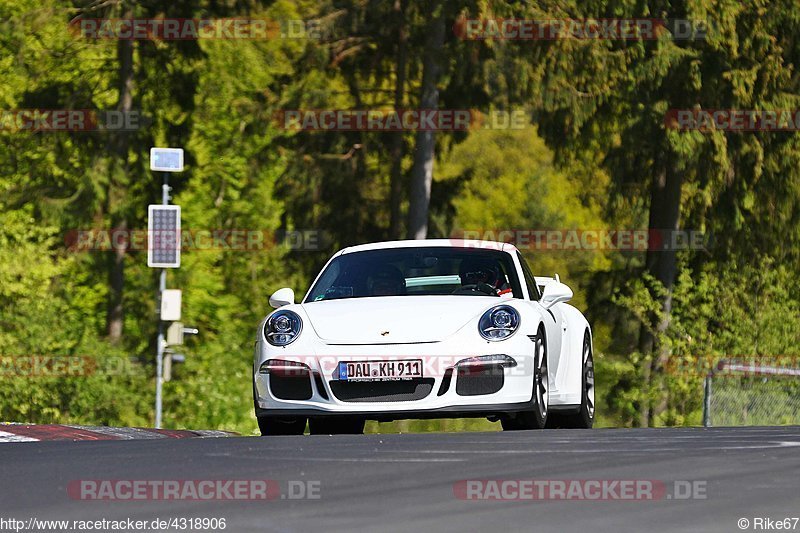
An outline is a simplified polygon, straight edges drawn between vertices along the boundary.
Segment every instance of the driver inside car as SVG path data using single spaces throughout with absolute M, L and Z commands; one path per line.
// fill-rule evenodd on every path
M 369 275 L 367 283 L 368 294 L 372 296 L 397 296 L 406 294 L 406 285 L 405 278 L 399 269 L 391 265 L 382 265 Z
M 512 291 L 508 285 L 505 278 L 496 262 L 486 260 L 470 259 L 464 259 L 461 263 L 459 270 L 459 274 L 462 286 L 460 290 L 467 288 L 474 288 L 474 290 L 500 296 L 510 295 Z

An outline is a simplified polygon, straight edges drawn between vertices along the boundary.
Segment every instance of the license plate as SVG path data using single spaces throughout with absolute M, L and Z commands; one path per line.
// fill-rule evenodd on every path
M 338 366 L 338 379 L 345 381 L 385 381 L 404 380 L 423 377 L 422 368 L 422 360 L 417 359 L 413 360 L 381 361 L 360 361 L 340 362 Z

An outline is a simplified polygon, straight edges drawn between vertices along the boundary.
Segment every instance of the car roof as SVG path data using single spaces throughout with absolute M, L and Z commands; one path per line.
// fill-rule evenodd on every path
M 518 249 L 512 244 L 495 241 L 473 240 L 452 238 L 454 239 L 417 239 L 386 241 L 373 243 L 369 243 L 348 247 L 341 250 L 337 255 L 342 254 L 372 250 L 399 248 L 430 247 L 444 247 L 465 248 L 486 249 L 499 250 L 509 252 L 513 252 Z

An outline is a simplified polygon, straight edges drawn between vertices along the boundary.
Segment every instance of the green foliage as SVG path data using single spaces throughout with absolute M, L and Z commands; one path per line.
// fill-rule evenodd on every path
M 584 297 L 593 273 L 611 268 L 611 251 L 599 249 L 560 249 L 537 244 L 535 231 L 549 230 L 555 234 L 570 231 L 601 231 L 609 228 L 591 198 L 582 189 L 586 184 L 579 177 L 591 172 L 577 162 L 564 169 L 555 166 L 553 156 L 533 127 L 516 130 L 477 130 L 451 151 L 441 167 L 438 179 L 456 182 L 460 187 L 452 202 L 454 212 L 451 235 L 477 236 L 488 240 L 507 240 L 509 235 L 526 257 L 536 274 L 550 276 L 557 272 L 568 283 L 573 285 L 577 297 L 574 303 L 580 307 L 585 307 Z M 603 195 L 608 183 L 605 174 L 595 171 L 591 185 L 594 194 Z
M 19 210 L 0 212 L 0 346 L 2 386 L 0 390 L 0 419 L 16 421 L 67 422 L 118 425 L 148 425 L 149 403 L 141 391 L 146 390 L 149 381 L 144 370 L 123 351 L 99 340 L 94 333 L 97 318 L 93 316 L 93 308 L 102 290 L 95 292 L 79 273 L 73 259 L 49 255 L 47 251 L 56 245 L 56 228 L 37 225 L 29 206 Z M 78 370 L 65 377 L 60 366 L 74 360 Z
M 613 355 L 605 370 L 610 374 L 608 405 L 610 412 L 605 415 L 624 424 L 633 424 L 635 414 L 643 402 L 664 402 L 666 408 L 657 421 L 657 425 L 696 425 L 702 421 L 703 379 L 722 359 L 745 359 L 769 366 L 781 361 L 796 363 L 800 354 L 800 330 L 798 326 L 800 285 L 795 274 L 785 267 L 775 267 L 773 259 L 764 258 L 755 266 L 744 266 L 740 271 L 722 267 L 710 262 L 698 273 L 687 267 L 682 268 L 673 295 L 670 327 L 659 340 L 671 355 L 660 372 L 660 379 L 646 388 L 642 375 L 642 354 L 634 352 L 627 356 Z M 643 324 L 653 324 L 662 318 L 659 314 L 661 309 L 654 292 L 646 289 L 642 280 L 636 278 L 618 292 L 615 302 Z M 769 394 L 781 396 L 773 405 L 789 405 L 798 393 L 797 388 L 777 387 Z M 736 381 L 733 377 L 724 380 L 727 385 Z M 644 282 L 655 283 L 651 277 Z
M 156 272 L 146 267 L 144 252 L 127 251 L 124 263 L 124 332 L 118 343 L 107 337 L 112 252 L 69 252 L 64 241 L 71 230 L 145 227 L 146 205 L 160 201 L 160 178 L 147 169 L 147 149 L 154 145 L 185 146 L 187 171 L 171 177 L 173 202 L 182 205 L 185 230 L 246 230 L 263 234 L 265 246 L 252 251 L 187 249 L 180 269 L 169 272 L 168 286 L 184 290 L 184 321 L 202 331 L 182 349 L 187 358 L 164 388 L 166 426 L 254 431 L 250 378 L 254 329 L 267 310 L 268 294 L 286 285 L 301 293 L 334 247 L 389 237 L 390 174 L 400 168 L 402 216 L 405 211 L 415 132 L 396 135 L 383 132 L 283 131 L 274 116 L 284 109 L 387 109 L 399 102 L 409 110 L 418 106 L 427 31 L 426 4 L 290 0 L 267 3 L 178 0 L 167 8 L 156 3 L 0 0 L 0 109 L 112 109 L 120 105 L 120 61 L 117 41 L 78 38 L 66 26 L 75 16 L 118 17 L 129 7 L 137 17 L 241 16 L 319 21 L 323 39 L 170 41 L 144 40 L 133 43 L 133 107 L 149 118 L 141 130 L 129 134 L 0 130 L 0 358 L 86 357 L 96 370 L 83 376 L 28 376 L 2 371 L 0 421 L 151 425 L 154 384 Z M 681 175 L 680 225 L 714 235 L 710 250 L 682 253 L 671 293 L 644 271 L 645 254 L 639 252 L 530 250 L 521 247 L 537 274 L 559 273 L 575 290 L 575 303 L 593 322 L 600 425 L 635 426 L 643 405 L 658 405 L 657 425 L 698 425 L 706 367 L 721 357 L 797 355 L 800 344 L 800 147 L 797 133 L 682 132 L 664 127 L 668 109 L 798 109 L 800 90 L 794 68 L 800 61 L 800 41 L 794 37 L 800 10 L 789 0 L 754 2 L 695 0 L 646 5 L 630 1 L 569 2 L 444 2 L 448 25 L 458 17 L 518 17 L 534 19 L 652 17 L 709 20 L 712 31 L 706 40 L 644 40 L 470 41 L 446 38 L 439 103 L 447 109 L 526 109 L 533 123 L 524 129 L 438 133 L 430 219 L 431 236 L 449 236 L 464 231 L 645 229 L 653 202 L 649 187 L 667 165 Z M 367 431 L 497 430 L 497 424 L 476 420 L 369 423 Z M 296 229 L 321 231 L 328 237 L 317 252 L 297 251 L 272 241 L 277 231 Z M 643 330 L 657 335 L 658 354 L 641 354 L 638 341 Z M 797 389 L 771 391 L 776 401 Z M 647 375 L 660 354 L 664 364 Z

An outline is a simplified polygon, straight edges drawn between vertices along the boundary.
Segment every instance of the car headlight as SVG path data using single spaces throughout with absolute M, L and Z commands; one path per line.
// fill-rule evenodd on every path
M 520 318 L 519 314 L 513 307 L 506 305 L 502 305 L 493 308 L 484 313 L 480 319 L 478 328 L 481 335 L 484 339 L 491 341 L 496 341 L 503 340 L 513 335 L 518 328 L 520 323 Z
M 264 334 L 266 339 L 271 345 L 278 346 L 285 346 L 293 342 L 300 334 L 302 330 L 302 320 L 296 313 L 286 310 L 279 310 L 269 317 L 266 322 L 264 328 Z

